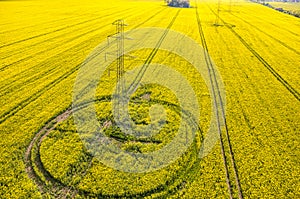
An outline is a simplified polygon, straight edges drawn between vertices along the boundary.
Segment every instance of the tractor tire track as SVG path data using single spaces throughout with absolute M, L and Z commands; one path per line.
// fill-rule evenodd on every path
M 45 193 L 48 191 L 44 189 L 45 186 L 43 181 L 36 172 L 33 165 L 34 164 L 37 168 L 43 175 L 48 182 L 50 182 L 53 187 L 52 188 L 51 192 L 57 193 L 61 186 L 61 182 L 56 179 L 45 169 L 43 164 L 40 158 L 40 154 L 39 153 L 34 157 L 32 157 L 32 150 L 33 150 L 35 146 L 39 152 L 40 145 L 43 139 L 46 136 L 53 130 L 54 130 L 57 124 L 62 121 L 66 118 L 71 114 L 71 111 L 67 110 L 55 118 L 51 120 L 38 132 L 32 140 L 28 147 L 26 151 L 24 160 L 25 162 L 26 169 L 25 169 L 29 177 L 37 184 L 39 189 L 41 193 Z M 67 191 L 70 192 L 70 190 L 75 191 L 72 187 L 63 186 L 62 190 L 63 193 Z M 56 197 L 60 197 L 56 194 L 55 193 Z
M 256 51 L 236 32 L 233 28 L 220 17 L 220 19 L 225 25 L 240 41 L 259 61 L 280 83 L 296 98 L 296 100 L 300 101 L 300 96 L 299 92 L 292 87 L 274 68 Z M 209 7 L 209 8 L 217 17 L 217 14 Z
M 58 179 L 52 176 L 49 172 L 44 166 L 42 161 L 40 157 L 40 147 L 43 140 L 55 129 L 57 125 L 70 117 L 72 113 L 88 106 L 92 103 L 99 102 L 107 101 L 107 102 L 111 101 L 111 96 L 103 96 L 94 100 L 83 102 L 74 109 L 70 107 L 52 119 L 49 120 L 44 127 L 43 126 L 34 137 L 27 148 L 24 159 L 25 161 L 26 171 L 28 175 L 38 186 L 41 193 L 49 193 L 57 198 L 65 198 L 67 194 L 71 194 L 71 198 L 73 198 L 78 194 L 85 197 L 94 196 L 96 195 L 87 191 L 79 189 L 73 186 L 67 185 Z M 162 185 L 158 185 L 158 186 L 140 193 L 136 193 L 132 195 L 128 195 L 128 193 L 123 194 L 125 195 L 113 194 L 106 195 L 99 193 L 101 194 L 96 194 L 97 198 L 108 198 L 141 197 L 150 196 L 154 193 L 157 193 L 166 191 L 166 186 L 174 184 L 176 185 L 164 194 L 169 195 L 178 189 L 182 185 L 175 180 L 179 177 L 179 173 Z M 203 141 L 203 132 L 201 128 L 195 120 L 190 116 L 191 114 L 187 111 L 182 109 L 175 104 L 164 101 L 158 100 L 154 100 L 153 103 L 157 103 L 166 105 L 172 109 L 178 114 L 183 114 L 187 121 L 187 124 L 191 126 L 196 126 L 200 132 L 201 136 L 201 140 Z M 80 179 L 84 178 L 92 164 L 93 157 L 89 155 L 87 162 L 89 162 L 84 172 L 80 175 Z M 185 172 L 191 173 L 190 172 L 195 169 L 195 166 L 191 166 L 189 169 L 180 171 L 180 176 L 185 174 Z M 194 165 L 198 165 L 196 161 Z M 49 186 L 49 181 L 51 185 Z
M 269 24 L 270 24 L 278 29 L 283 30 L 292 34 L 295 36 L 299 37 L 300 35 L 300 34 L 293 32 L 291 30 L 284 27 L 278 27 L 278 24 L 275 24 L 270 21 L 271 20 L 266 20 L 265 18 L 261 17 L 260 17 L 255 13 L 252 12 L 251 16 L 249 13 L 250 12 L 243 12 L 243 14 L 247 14 L 246 15 L 251 17 L 255 16 L 256 19 L 259 19 L 259 21 L 263 21 Z
M 233 198 L 233 194 L 232 185 L 230 181 L 229 170 L 229 166 L 227 163 L 227 159 L 225 151 L 225 148 L 223 140 L 221 123 L 223 122 L 225 127 L 225 134 L 226 140 L 228 144 L 231 164 L 233 168 L 236 186 L 238 190 L 238 197 L 241 199 L 243 198 L 243 194 L 236 165 L 235 166 L 235 161 L 234 154 L 232 149 L 232 145 L 230 141 L 230 137 L 228 131 L 223 101 L 217 81 L 216 77 L 215 72 L 212 66 L 213 66 L 212 61 L 208 53 L 208 48 L 205 37 L 201 22 L 200 16 L 199 15 L 198 8 L 196 8 L 196 16 L 198 25 L 199 33 L 204 50 L 204 54 L 210 77 L 210 80 L 212 87 L 213 92 L 212 92 L 214 100 L 214 104 L 216 111 L 217 120 L 218 128 L 218 132 L 220 139 L 220 145 L 224 168 L 225 170 L 226 182 L 228 190 L 229 196 L 231 198 Z M 221 108 L 220 113 L 218 110 L 217 105 L 218 107 L 217 103 L 218 101 L 221 106 Z
M 54 39 L 57 39 L 69 34 L 70 33 L 64 33 L 51 38 L 50 38 L 25 47 L 22 49 L 18 49 L 19 51 L 13 54 L 7 53 L 5 54 L 11 54 L 2 58 L 5 59 L 18 54 L 24 53 L 24 49 L 28 49 L 30 47 L 34 47 L 47 41 L 50 41 Z M 8 67 L 16 64 L 27 60 L 35 56 L 43 53 L 49 51 L 47 50 L 52 50 L 58 47 L 58 46 L 50 48 L 41 51 L 34 54 L 21 59 L 5 65 L 0 68 L 0 71 L 2 71 L 6 68 Z M 120 14 L 122 13 L 118 11 L 118 12 L 113 13 L 102 18 L 102 19 L 113 15 L 116 14 Z M 66 42 L 63 43 L 66 44 L 72 41 L 71 39 Z M 92 25 L 88 25 L 85 27 L 90 27 L 90 26 L 94 27 L 93 24 Z M 82 33 L 82 27 L 78 28 Z M 124 14 L 129 13 L 127 9 Z M 73 40 L 78 38 L 80 37 L 73 37 Z M 99 27 L 102 28 L 106 26 L 104 26 Z M 13 49 L 11 52 L 15 52 Z M 74 30 L 70 31 L 73 32 L 74 32 Z M 129 15 L 126 17 L 130 16 L 132 15 Z M 137 12 L 132 12 L 135 13 Z M 97 21 L 96 24 L 98 23 Z M 109 25 L 111 24 L 106 24 Z M 88 31 L 87 33 L 89 33 Z
M 20 30 L 24 30 L 24 29 L 37 27 L 41 25 L 44 25 L 49 24 L 50 28 L 54 28 L 55 27 L 55 23 L 62 21 L 69 20 L 73 20 L 78 18 L 82 18 L 84 16 L 88 16 L 91 14 L 89 13 L 84 13 L 86 14 L 82 14 L 71 17 L 65 17 L 60 19 L 54 20 L 49 21 L 33 25 L 31 25 L 23 27 L 10 30 L 8 30 L 0 32 L 0 34 L 3 34 L 11 32 L 16 32 Z M 114 10 L 118 7 L 114 7 L 106 9 L 100 11 L 100 12 L 104 12 L 104 13 L 108 11 L 109 10 Z M 8 22 L 7 24 L 9 24 Z
M 58 83 L 67 78 L 73 74 L 77 71 L 78 71 L 81 66 L 81 63 L 77 65 L 69 71 L 65 73 L 56 79 L 47 84 L 46 86 L 32 95 L 26 99 L 22 101 L 8 111 L 7 111 L 0 115 L 0 124 L 1 124 L 6 120 L 15 114 L 29 104 L 37 99 L 44 93 L 52 88 L 58 84 Z M 165 9 L 162 9 L 141 23 L 134 27 L 136 28 L 151 20 L 153 18 L 159 13 L 163 11 Z M 106 49 L 104 48 L 99 51 L 102 52 Z
M 45 49 L 34 54 L 18 60 L 6 65 L 2 66 L 0 69 L 0 71 L 4 71 L 7 68 L 31 59 L 35 57 L 35 56 L 42 55 L 42 54 L 54 49 L 61 47 L 60 45 L 56 45 L 54 48 L 52 47 Z M 95 32 L 101 28 L 103 28 L 108 26 L 110 25 L 109 23 L 99 27 L 95 28 L 87 32 L 85 32 L 76 36 L 73 37 L 65 41 L 64 40 L 64 44 L 68 44 L 79 38 L 84 37 L 84 36 L 89 34 Z M 12 77 L 19 77 L 18 80 L 24 78 L 21 76 L 18 75 L 20 74 L 17 74 Z M 36 67 L 36 65 L 31 67 L 30 66 L 29 70 Z M 54 57 L 62 53 L 58 53 L 51 57 Z M 22 73 L 24 77 L 26 75 Z M 64 35 L 60 35 L 58 38 L 61 36 L 63 36 Z M 67 51 L 71 49 L 70 47 Z M 44 41 L 40 42 L 43 43 Z M 67 52 L 66 51 L 62 51 L 65 52 Z M 76 46 L 78 46 L 77 44 Z M 23 53 L 22 51 L 21 53 Z M 50 59 L 49 57 L 48 59 Z M 9 84 L 8 82 L 7 84 Z M 2 87 L 1 89 L 3 89 Z
M 70 25 L 65 26 L 61 28 L 55 29 L 55 30 L 40 34 L 33 36 L 23 39 L 0 46 L 0 49 L 16 44 L 27 41 L 33 39 L 47 35 L 57 32 L 67 29 L 71 27 L 72 27 L 84 24 L 90 22 L 103 18 L 103 16 L 99 16 L 101 17 L 97 17 L 92 19 L 87 20 L 77 23 Z
M 0 93 L 0 97 L 5 95 L 11 91 L 11 90 L 16 91 L 13 89 L 17 88 L 17 90 L 21 90 L 23 86 L 24 87 L 29 83 L 31 83 L 39 79 L 40 76 L 49 75 L 51 75 L 52 72 L 56 70 L 60 70 L 60 68 L 58 67 L 52 67 L 48 70 L 44 71 L 41 73 L 35 73 L 33 76 L 29 77 L 26 73 L 22 73 L 22 75 L 21 76 L 17 74 L 11 78 L 18 77 L 14 82 L 16 82 L 25 78 L 29 79 L 28 80 L 24 82 L 25 81 L 18 83 L 20 84 L 13 84 L 13 82 L 6 82 L 2 88 L 1 86 Z M 70 48 L 51 57 L 46 59 L 44 62 L 36 64 L 27 70 L 33 69 L 42 64 L 43 65 L 48 63 L 48 60 L 50 60 L 60 55 L 61 54 L 66 53 L 72 49 L 74 48 L 78 48 L 86 43 L 85 41 L 84 41 Z M 100 29 L 112 25 L 109 23 L 91 30 L 82 34 L 76 36 L 65 41 L 65 43 L 69 43 L 72 42 L 77 39 L 85 36 L 86 35 L 96 31 Z M 45 50 L 39 52 L 34 55 L 28 57 L 25 59 L 27 60 L 31 59 L 33 57 L 48 51 L 49 49 L 45 49 Z M 52 50 L 59 47 L 59 46 L 54 47 L 56 48 L 51 48 L 51 49 Z M 25 61 L 25 60 L 20 60 L 16 62 L 20 62 Z
M 230 14 L 232 15 L 236 18 L 242 21 L 250 26 L 254 28 L 260 32 L 266 35 L 274 40 L 283 46 L 292 51 L 298 55 L 300 55 L 300 52 L 293 48 L 288 45 L 280 40 L 267 33 L 256 26 L 252 24 L 240 17 L 239 17 L 236 15 L 232 13 Z
M 20 73 L 22 74 L 21 76 L 18 74 L 15 75 L 11 78 L 18 77 L 17 79 L 16 79 L 12 82 L 7 82 L 6 80 L 6 84 L 2 87 L 1 88 L 1 93 L 3 90 L 7 90 L 13 86 L 12 83 L 17 81 L 22 80 L 27 77 L 28 78 L 28 72 L 30 75 L 31 71 L 29 70 L 32 70 L 42 63 L 40 63 L 38 64 L 33 66 L 28 69 L 27 68 L 27 73 Z M 62 52 L 60 52 L 53 56 L 49 58 L 48 58 L 44 61 L 47 66 L 47 60 L 50 60 L 63 53 L 65 53 L 71 49 L 79 47 L 85 43 L 87 42 L 81 42 L 80 44 L 73 46 L 70 48 Z M 67 43 L 71 42 L 74 40 L 84 36 L 97 30 L 98 29 L 94 29 L 92 30 L 74 37 L 64 42 Z M 33 57 L 46 52 L 50 49 L 45 49 L 47 50 L 44 50 L 35 54 L 35 55 L 29 57 L 25 60 L 23 59 L 16 62 L 20 62 L 28 60 Z M 28 82 L 22 82 L 18 85 L 20 86 L 23 85 Z M 100 28 L 103 28 L 112 24 L 108 24 L 101 27 Z M 157 14 L 163 11 L 163 9 L 156 13 Z M 35 78 L 39 76 L 36 75 L 31 78 Z M 48 71 L 53 70 L 54 70 L 54 68 L 52 68 Z M 54 48 L 50 48 L 53 49 L 58 48 L 57 46 Z M 48 74 L 47 72 L 43 74 Z M 11 65 L 15 64 L 17 63 L 14 63 Z M 135 26 L 138 27 L 139 25 Z M 99 29 L 99 27 L 97 28 Z M 19 86 L 18 88 L 20 88 Z
M 83 17 L 84 16 L 88 16 L 88 13 L 86 13 L 84 14 L 79 15 L 72 17 L 66 17 L 59 19 L 51 21 L 46 22 L 33 25 L 31 25 L 19 28 L 8 30 L 7 30 L 0 32 L 0 36 L 1 34 L 5 34 L 13 32 L 17 32 L 21 30 L 23 30 L 29 28 L 33 28 L 41 25 L 45 25 L 47 24 L 52 25 L 49 29 L 56 27 L 53 25 L 58 22 L 68 20 L 72 20 Z M 6 23 L 9 24 L 11 23 Z
M 129 94 L 132 90 L 135 90 L 138 85 L 139 84 L 147 69 L 149 65 L 150 64 L 157 53 L 162 43 L 167 35 L 169 31 L 173 25 L 179 14 L 181 10 L 178 10 L 175 15 L 172 19 L 170 23 L 167 27 L 165 31 L 159 40 L 155 47 L 147 58 L 143 65 L 138 74 L 130 85 L 128 90 Z
M 37 173 L 34 171 L 31 158 L 31 151 L 33 148 L 35 142 L 41 143 L 44 138 L 55 128 L 55 125 L 51 127 L 50 127 L 46 124 L 36 135 L 30 144 L 26 152 L 25 156 L 26 170 L 31 179 L 33 179 L 37 184 L 42 193 L 44 193 L 45 192 L 43 183 Z M 85 196 L 89 196 L 89 193 L 86 192 L 82 190 L 77 190 L 72 187 L 66 186 L 52 176 L 51 175 L 44 167 L 43 169 L 43 165 L 39 156 L 35 159 L 37 165 L 41 165 L 37 167 L 43 171 L 41 172 L 47 176 L 45 176 L 54 186 L 53 191 L 56 192 L 60 192 L 57 190 L 61 189 L 63 193 L 71 193 L 71 196 L 74 197 L 78 194 Z M 72 111 L 69 109 L 48 122 L 48 124 L 51 124 L 60 122 L 69 117 Z M 150 196 L 154 191 L 154 193 L 164 188 L 164 186 L 160 186 L 160 187 L 141 193 L 140 192 L 141 196 Z M 200 130 L 202 137 L 203 133 L 201 129 L 196 121 L 193 121 L 192 124 L 197 124 L 197 125 Z M 154 17 L 152 16 L 142 23 L 140 24 L 144 24 L 147 21 Z M 98 195 L 98 197 L 110 197 L 111 195 L 110 196 Z M 105 97 L 104 98 L 99 100 L 109 100 L 107 99 L 109 98 Z M 182 185 L 180 184 L 175 187 L 175 189 Z M 73 110 L 74 111 L 82 107 L 78 107 Z M 123 196 L 116 195 L 117 199 L 118 198 Z M 64 197 L 64 195 L 60 195 L 57 197 Z M 133 28 L 136 28 L 140 25 L 138 25 Z M 91 60 L 95 57 L 93 57 L 89 60 Z M 175 15 L 177 16 L 179 12 Z M 91 161 L 89 165 L 90 167 L 91 163 Z M 187 117 L 190 119 L 192 118 Z M 174 23 L 173 21 L 172 24 Z M 104 50 L 106 49 L 101 49 Z
M 82 24 L 71 26 L 72 28 L 77 26 L 84 25 L 85 25 L 84 27 L 80 27 L 74 30 L 72 30 L 69 32 L 64 33 L 53 37 L 50 37 L 46 39 L 33 44 L 31 44 L 22 48 L 18 48 L 18 51 L 12 50 L 8 52 L 6 52 L 4 53 L 9 55 L 2 57 L 2 59 L 6 59 L 12 57 L 12 56 L 24 53 L 25 50 L 29 48 L 34 47 L 38 45 L 52 40 L 55 39 L 61 38 L 73 32 L 80 31 L 84 30 L 85 28 L 94 27 L 100 22 L 97 21 L 92 24 L 88 24 L 90 21 L 83 24 Z M 116 11 L 118 12 L 111 13 L 102 17 L 101 20 L 112 16 L 116 14 L 120 15 L 123 14 L 128 13 L 128 11 L 122 11 L 124 12 Z M 12 65 L 14 64 L 10 64 L 8 65 Z M 96 20 L 91 21 L 93 22 Z M 18 62 L 20 61 L 15 61 Z

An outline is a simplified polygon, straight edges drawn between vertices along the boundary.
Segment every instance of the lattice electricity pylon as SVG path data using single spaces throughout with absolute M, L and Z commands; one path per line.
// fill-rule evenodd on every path
M 109 55 L 116 55 L 117 57 L 117 65 L 116 69 L 117 77 L 116 83 L 117 85 L 116 89 L 116 93 L 118 100 L 117 108 L 118 114 L 117 118 L 118 117 L 120 116 L 119 111 L 120 109 L 124 109 L 125 103 L 125 98 L 124 100 L 122 96 L 126 96 L 125 78 L 124 75 L 124 56 L 125 58 L 124 51 L 124 40 L 127 39 L 131 39 L 129 38 L 125 38 L 124 33 L 124 27 L 127 26 L 122 19 L 119 19 L 111 24 L 116 26 L 116 33 L 108 36 L 107 38 L 108 40 L 108 45 L 110 45 L 110 38 L 114 38 L 117 39 L 113 42 L 117 42 L 117 50 L 112 52 L 106 52 L 105 57 L 106 60 L 108 54 Z M 126 57 L 131 57 L 129 56 L 128 56 Z M 110 68 L 109 71 L 110 73 Z
M 117 46 L 117 94 L 124 94 L 123 92 L 125 92 L 125 88 L 124 69 L 124 37 L 124 26 L 126 26 L 126 24 L 124 24 L 124 20 L 117 20 L 112 24 L 116 26 L 116 30 Z M 118 95 L 120 96 L 122 95 Z

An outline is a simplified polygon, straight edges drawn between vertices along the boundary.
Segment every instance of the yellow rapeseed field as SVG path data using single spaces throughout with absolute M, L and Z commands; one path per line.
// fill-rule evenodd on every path
M 37 1 L 0 1 L 0 169 L 0 198 L 300 198 L 300 140 L 299 136 L 300 128 L 300 19 L 256 3 L 244 0 L 192 0 L 190 8 L 167 7 L 163 0 L 95 0 L 77 1 L 63 0 Z M 147 48 L 146 42 L 141 44 L 141 49 L 132 51 L 125 59 L 124 70 L 130 76 L 136 68 L 153 63 L 158 63 L 171 68 L 183 76 L 193 90 L 199 107 L 199 119 L 195 121 L 190 112 L 180 108 L 180 101 L 171 89 L 155 83 L 143 84 L 135 90 L 128 102 L 128 112 L 138 129 L 150 124 L 155 117 L 149 113 L 154 105 L 161 104 L 165 111 L 166 122 L 157 134 L 146 138 L 126 134 L 117 125 L 111 108 L 113 92 L 118 76 L 115 61 L 105 70 L 95 93 L 94 107 L 97 119 L 106 137 L 112 139 L 119 148 L 126 152 L 141 155 L 160 150 L 177 136 L 183 117 L 187 133 L 195 127 L 196 134 L 185 152 L 168 166 L 151 172 L 132 173 L 114 169 L 95 158 L 76 127 L 76 111 L 90 107 L 89 103 L 72 109 L 74 86 L 82 65 L 91 61 L 87 58 L 99 44 L 105 42 L 117 31 L 112 22 L 122 18 L 127 25 L 124 31 L 146 28 L 152 28 L 145 37 L 145 41 L 155 34 L 154 28 L 163 28 L 164 32 L 154 49 Z M 205 77 L 184 57 L 159 47 L 178 45 L 183 38 L 165 39 L 175 31 L 192 39 L 203 49 L 203 54 L 199 54 L 212 82 L 212 89 L 208 86 Z M 200 157 L 201 147 L 208 134 L 214 113 L 218 118 L 218 138 L 206 157 Z M 193 54 L 193 49 L 182 44 L 179 49 L 188 50 L 187 54 Z M 185 98 L 192 98 L 184 88 L 178 88 Z M 215 84 L 216 73 L 220 75 L 222 84 Z M 161 124 L 162 112 L 158 112 L 160 116 L 155 121 L 157 125 Z M 180 79 L 173 78 L 172 82 L 180 87 Z M 168 79 L 171 73 L 163 73 L 163 78 Z M 225 107 L 214 112 L 213 107 Z M 222 95 L 223 90 L 226 94 L 226 102 Z M 180 142 L 177 148 L 171 148 L 175 151 L 180 149 Z M 125 38 L 134 41 L 138 38 Z M 157 71 L 153 70 L 154 79 Z M 157 164 L 165 161 L 160 159 Z

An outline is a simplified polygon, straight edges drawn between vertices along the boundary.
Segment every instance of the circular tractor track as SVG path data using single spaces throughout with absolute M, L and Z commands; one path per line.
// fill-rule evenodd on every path
M 186 171 L 184 167 L 176 175 L 172 176 L 170 180 L 163 184 L 140 193 L 110 194 L 97 194 L 88 192 L 88 191 L 79 189 L 73 186 L 66 185 L 58 179 L 53 176 L 44 166 L 40 156 L 40 147 L 43 141 L 57 125 L 67 119 L 76 111 L 86 107 L 93 102 L 110 102 L 111 98 L 110 96 L 104 96 L 93 101 L 83 103 L 78 107 L 72 110 L 69 108 L 48 122 L 46 124 L 35 136 L 28 147 L 25 154 L 25 159 L 26 171 L 28 175 L 37 185 L 42 195 L 50 195 L 56 198 L 64 198 L 69 197 L 73 198 L 78 195 L 84 197 L 110 198 L 145 197 L 157 193 L 167 194 L 165 196 L 174 194 L 175 191 L 185 186 L 186 180 L 193 181 L 200 161 L 198 158 L 196 160 Z M 158 103 L 169 106 L 177 114 L 182 113 L 187 119 L 187 123 L 191 125 L 196 125 L 200 134 L 200 140 L 203 141 L 203 133 L 197 122 L 192 119 L 189 113 L 183 110 L 175 104 L 160 100 L 151 100 L 151 103 Z M 84 173 L 81 177 L 81 179 L 85 176 L 92 163 L 93 158 L 90 154 L 86 153 L 89 163 L 86 168 Z

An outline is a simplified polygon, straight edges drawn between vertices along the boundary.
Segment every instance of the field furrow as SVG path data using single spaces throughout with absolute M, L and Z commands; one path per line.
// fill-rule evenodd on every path
M 46 1 L 37 0 L 33 1 L 0 1 L 0 198 L 198 198 L 300 198 L 300 152 L 300 114 L 300 19 L 287 13 L 277 11 L 260 3 L 243 0 L 218 0 L 190 1 L 190 8 L 184 8 L 189 1 L 137 0 L 104 0 L 98 1 L 60 0 Z M 299 2 L 272 3 L 271 5 L 282 6 L 290 12 L 296 12 Z

